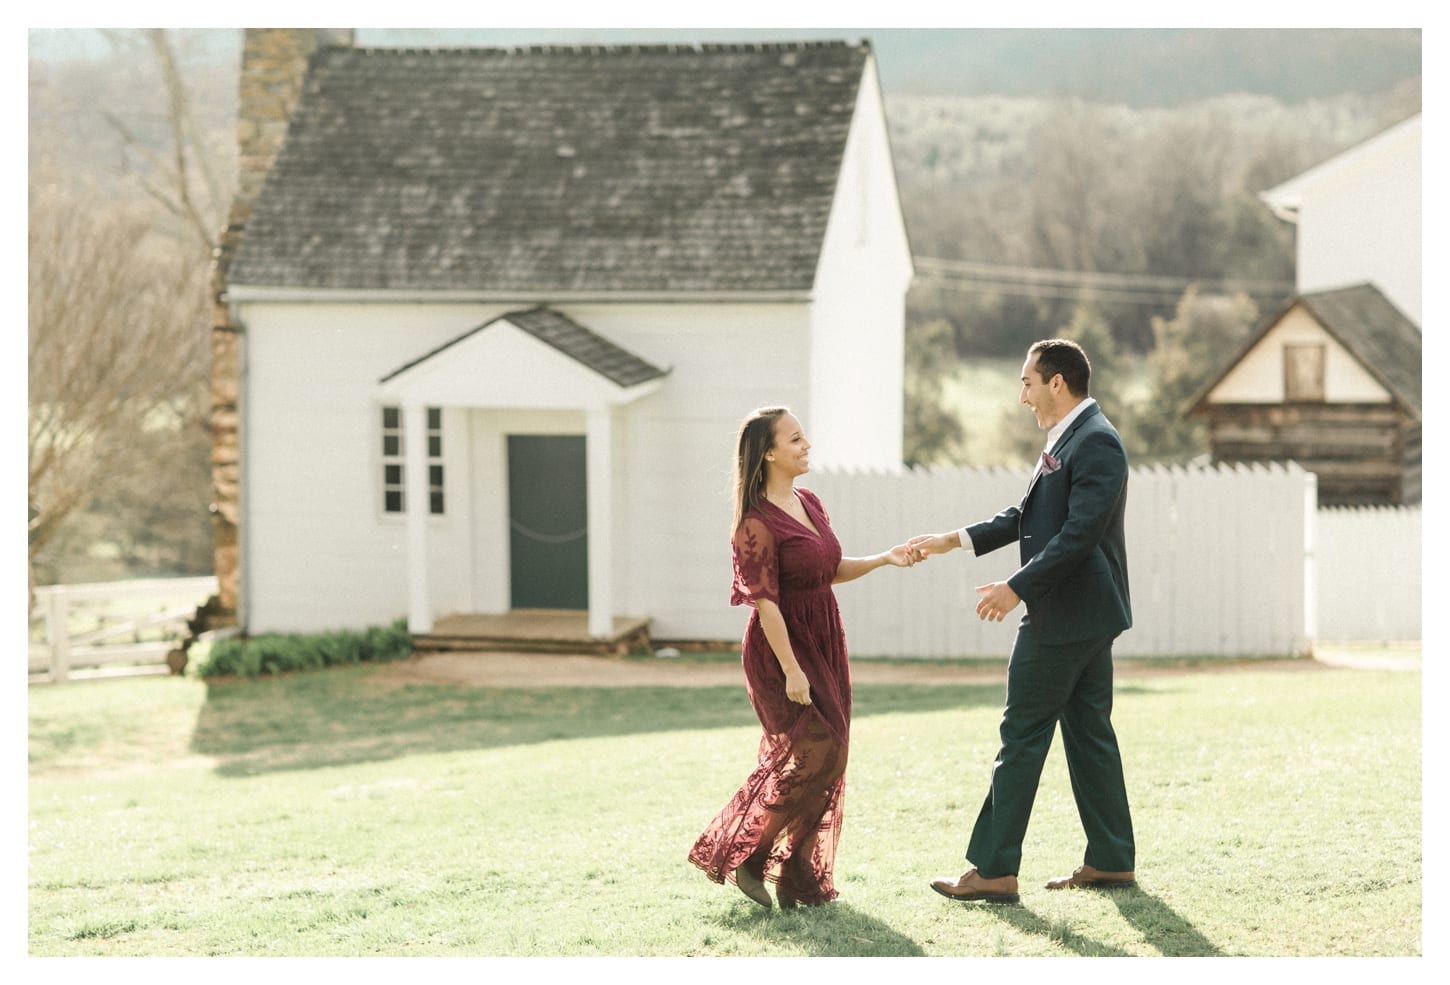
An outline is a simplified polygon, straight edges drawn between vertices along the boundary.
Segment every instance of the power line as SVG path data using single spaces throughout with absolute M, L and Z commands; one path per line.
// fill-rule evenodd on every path
M 1142 274 L 1124 274 L 1054 269 L 915 256 L 914 261 L 918 272 L 950 281 L 967 290 L 985 290 L 1057 299 L 1072 299 L 1088 293 L 1101 300 L 1135 303 L 1159 303 L 1176 300 L 1188 289 L 1195 286 L 1209 293 L 1242 293 L 1258 298 L 1282 299 L 1293 295 L 1294 285 L 1288 282 L 1210 279 Z

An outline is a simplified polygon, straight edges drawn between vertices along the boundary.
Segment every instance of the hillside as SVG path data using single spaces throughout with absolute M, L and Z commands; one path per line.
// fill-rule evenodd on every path
M 1385 91 L 1421 74 L 1421 32 L 1416 30 L 1354 29 L 1046 29 L 893 30 L 868 32 L 882 66 L 883 89 L 892 94 L 1071 98 L 1143 108 L 1179 106 L 1233 93 L 1257 94 L 1289 103 Z
M 1254 93 L 1289 103 L 1387 91 L 1422 74 L 1422 37 L 1419 29 L 1100 29 L 844 28 L 692 29 L 356 29 L 360 46 L 411 46 L 663 43 L 676 44 L 866 38 L 877 53 L 883 88 L 888 94 L 1030 98 L 1072 98 L 1144 108 L 1178 106 L 1232 93 Z M 114 39 L 95 29 L 31 30 L 31 60 L 56 64 L 107 59 L 114 51 Z M 235 64 L 240 48 L 240 29 L 175 30 L 198 60 L 220 65 Z

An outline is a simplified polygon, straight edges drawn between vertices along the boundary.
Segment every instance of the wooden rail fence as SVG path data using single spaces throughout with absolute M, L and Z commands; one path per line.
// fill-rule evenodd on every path
M 178 670 L 167 660 L 188 632 L 187 622 L 206 599 L 218 590 L 215 576 L 191 578 L 150 579 L 119 582 L 42 586 L 36 587 L 31 616 L 32 630 L 29 651 L 29 671 L 31 679 L 56 681 L 121 673 L 168 673 Z

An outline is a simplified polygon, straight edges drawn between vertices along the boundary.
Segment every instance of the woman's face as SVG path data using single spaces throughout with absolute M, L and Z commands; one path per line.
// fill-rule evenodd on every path
M 766 456 L 768 468 L 780 470 L 790 477 L 806 474 L 809 470 L 809 452 L 811 445 L 806 438 L 799 420 L 792 414 L 786 413 L 777 418 L 774 428 L 774 444 Z

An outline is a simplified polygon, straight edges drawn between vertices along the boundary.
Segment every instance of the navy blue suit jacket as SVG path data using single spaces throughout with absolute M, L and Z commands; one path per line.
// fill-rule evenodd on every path
M 1049 451 L 1057 465 L 1038 472 L 1021 503 L 967 529 L 975 554 L 982 555 L 1017 541 L 1021 568 L 1006 580 L 1027 606 L 1023 622 L 1032 624 L 1045 643 L 1065 643 L 1113 636 L 1132 626 L 1124 529 L 1128 468 L 1124 444 L 1096 403 L 1084 410 Z

